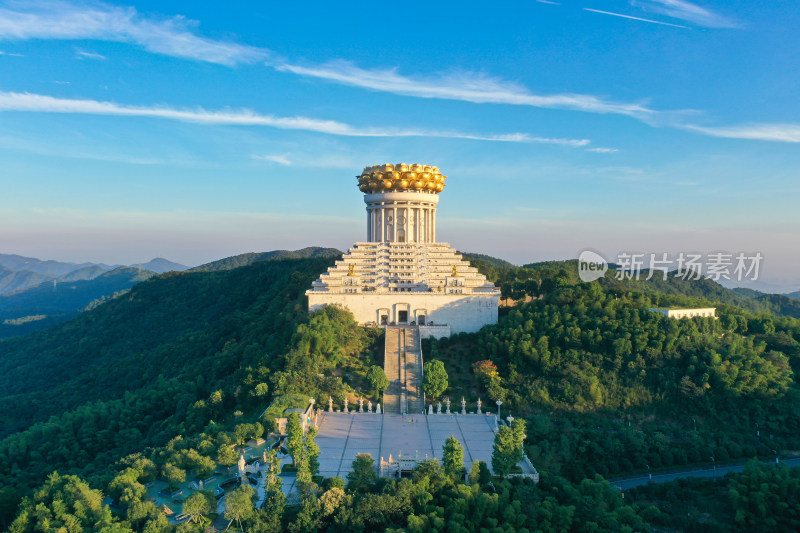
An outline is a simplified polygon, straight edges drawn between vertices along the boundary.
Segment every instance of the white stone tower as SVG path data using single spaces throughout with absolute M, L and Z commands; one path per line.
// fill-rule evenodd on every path
M 359 189 L 363 192 L 367 210 L 367 241 L 358 243 L 339 261 L 317 280 L 307 293 L 311 311 L 329 303 L 348 307 L 359 322 L 386 325 L 414 324 L 427 327 L 429 333 L 438 336 L 465 331 L 470 332 L 497 321 L 499 290 L 446 243 L 436 243 L 436 207 L 446 179 L 437 167 L 401 164 L 366 167 L 358 179 Z

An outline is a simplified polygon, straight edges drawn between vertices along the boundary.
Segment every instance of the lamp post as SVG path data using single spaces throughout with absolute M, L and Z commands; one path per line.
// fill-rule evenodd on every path
M 498 412 L 497 416 L 499 420 L 500 417 L 500 409 L 503 402 L 499 400 L 497 400 L 496 403 L 498 407 Z

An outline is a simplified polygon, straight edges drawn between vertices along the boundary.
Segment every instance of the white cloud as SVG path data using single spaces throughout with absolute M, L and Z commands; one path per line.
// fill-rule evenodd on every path
M 288 166 L 292 165 L 292 161 L 288 157 L 290 154 L 287 154 L 280 155 L 251 155 L 251 159 L 276 163 L 281 165 Z
M 260 48 L 201 37 L 193 31 L 197 23 L 179 16 L 158 19 L 141 15 L 133 7 L 124 8 L 99 3 L 88 5 L 76 5 L 59 1 L 35 1 L 31 2 L 12 2 L 0 9 L 0 39 L 15 40 L 38 39 L 93 39 L 137 44 L 154 53 L 226 65 L 253 62 L 266 59 L 269 52 Z
M 24 55 L 22 54 L 14 53 L 10 53 L 2 51 L 0 51 L 0 56 L 5 56 L 20 57 L 24 57 Z
M 79 59 L 83 58 L 99 60 L 105 60 L 108 58 L 101 54 L 79 50 L 77 50 L 77 55 Z
M 580 147 L 588 145 L 591 141 L 583 139 L 535 137 L 524 133 L 485 135 L 450 131 L 361 128 L 333 120 L 322 120 L 299 116 L 295 117 L 281 117 L 259 114 L 246 109 L 236 110 L 208 111 L 201 108 L 189 109 L 180 109 L 163 106 L 132 106 L 87 99 L 67 99 L 28 93 L 0 92 L 0 111 L 11 111 L 149 117 L 207 124 L 275 127 L 279 129 L 308 131 L 327 134 L 354 137 L 433 137 L 497 142 L 544 143 Z
M 570 93 L 538 95 L 515 83 L 476 73 L 463 73 L 425 77 L 401 76 L 396 69 L 362 69 L 347 61 L 335 61 L 315 66 L 302 66 L 276 60 L 269 50 L 199 36 L 196 31 L 198 24 L 183 17 L 156 18 L 141 14 L 134 9 L 101 4 L 75 5 L 60 1 L 37 1 L 29 2 L 13 2 L 0 9 L 0 39 L 13 40 L 38 39 L 91 39 L 138 44 L 150 52 L 200 61 L 229 65 L 262 61 L 278 70 L 378 91 L 424 98 L 436 98 L 481 103 L 490 103 L 585 111 L 595 113 L 628 115 L 647 121 L 664 113 L 649 109 L 642 103 L 615 102 L 595 95 Z M 101 59 L 100 53 L 79 52 L 83 57 Z
M 588 148 L 587 151 L 597 153 L 615 153 L 619 151 L 618 149 L 614 148 L 595 147 L 597 148 Z
M 338 60 L 315 66 L 303 66 L 288 64 L 274 65 L 277 70 L 295 73 L 299 75 L 323 79 L 347 85 L 408 96 L 466 101 L 474 103 L 488 103 L 518 105 L 546 108 L 568 109 L 599 113 L 622 114 L 644 119 L 657 113 L 639 103 L 622 103 L 605 100 L 594 95 L 574 94 L 536 95 L 519 85 L 496 78 L 474 73 L 440 75 L 428 78 L 403 76 L 395 69 L 363 69 L 348 61 Z
M 658 13 L 703 27 L 714 28 L 734 28 L 740 26 L 737 22 L 730 18 L 711 11 L 696 4 L 683 0 L 632 0 L 631 5 L 642 8 L 646 11 L 650 11 Z
M 795 143 L 800 143 L 800 124 L 761 124 L 755 123 L 741 125 L 714 127 L 708 127 L 692 125 L 684 125 L 683 128 L 692 131 L 716 137 L 784 142 Z
M 583 8 L 585 11 L 629 19 L 639 21 L 668 26 L 686 29 L 690 29 L 686 26 L 684 26 L 655 20 L 632 16 L 619 13 L 600 10 L 588 8 Z

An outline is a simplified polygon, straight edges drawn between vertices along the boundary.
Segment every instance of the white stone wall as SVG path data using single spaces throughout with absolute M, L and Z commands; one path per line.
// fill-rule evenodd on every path
M 498 317 L 498 306 L 499 298 L 497 294 L 469 294 L 406 293 L 372 294 L 366 293 L 352 294 L 332 293 L 308 291 L 309 310 L 315 310 L 327 305 L 337 305 L 349 309 L 354 315 L 356 320 L 362 324 L 373 323 L 380 324 L 381 315 L 387 315 L 389 323 L 399 324 L 400 311 L 406 311 L 408 318 L 406 323 L 417 322 L 418 315 L 424 315 L 426 324 L 432 323 L 450 325 L 452 333 L 479 331 L 484 325 L 497 323 Z
M 650 311 L 659 312 L 670 318 L 676 318 L 676 319 L 696 317 L 716 317 L 715 312 L 717 308 L 694 308 L 672 309 L 652 308 Z

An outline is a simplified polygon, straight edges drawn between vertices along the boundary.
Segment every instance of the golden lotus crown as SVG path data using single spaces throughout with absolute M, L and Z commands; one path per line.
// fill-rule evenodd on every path
M 395 190 L 409 190 L 434 194 L 442 192 L 445 186 L 446 176 L 442 175 L 437 167 L 426 165 L 400 163 L 402 164 L 385 164 L 365 167 L 363 173 L 357 176 L 359 188 L 364 193 L 374 193 Z

